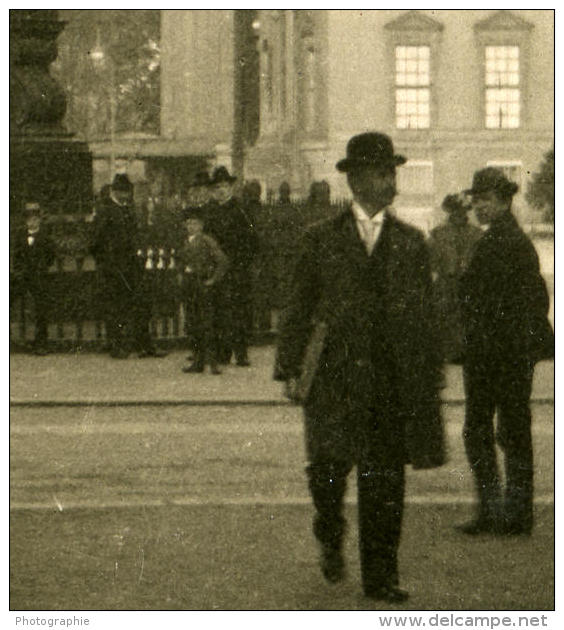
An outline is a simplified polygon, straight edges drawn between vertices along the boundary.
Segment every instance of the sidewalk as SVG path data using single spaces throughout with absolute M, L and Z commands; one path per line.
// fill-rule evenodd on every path
M 139 359 L 134 355 L 128 360 L 113 360 L 107 354 L 89 353 L 52 354 L 42 358 L 26 354 L 10 354 L 10 400 L 12 404 L 156 404 L 288 404 L 282 393 L 282 384 L 273 380 L 274 346 L 251 347 L 250 353 L 251 367 L 242 369 L 234 365 L 225 366 L 221 376 L 212 376 L 207 372 L 203 374 L 183 374 L 181 370 L 187 351 L 176 351 L 161 359 Z M 549 402 L 554 400 L 554 362 L 542 362 L 537 366 L 533 390 L 533 400 Z M 446 374 L 447 387 L 442 392 L 443 400 L 460 403 L 464 400 L 461 370 L 459 366 L 448 366 Z

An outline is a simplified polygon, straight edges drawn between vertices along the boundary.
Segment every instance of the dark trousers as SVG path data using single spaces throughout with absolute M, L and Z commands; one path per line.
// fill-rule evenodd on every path
M 522 360 L 492 363 L 481 361 L 467 361 L 464 367 L 464 379 L 466 394 L 466 413 L 463 437 L 468 459 L 474 475 L 479 503 L 479 516 L 496 517 L 499 513 L 502 496 L 495 447 L 496 440 L 504 452 L 505 462 L 506 484 L 503 509 L 503 516 L 509 524 L 530 530 L 533 520 L 533 454 L 531 430 L 531 416 L 529 404 L 534 367 L 528 360 Z M 497 431 L 494 431 L 494 415 L 497 409 Z
M 30 282 L 22 285 L 19 289 L 19 297 L 24 300 L 27 293 L 33 299 L 35 322 L 34 347 L 39 349 L 46 347 L 48 336 L 48 320 L 47 315 L 49 303 L 49 296 L 44 286 L 36 282 Z
M 369 449 L 357 462 L 359 540 L 362 581 L 365 593 L 385 585 L 395 585 L 398 581 L 398 565 L 397 554 L 400 538 L 403 509 L 404 487 L 404 455 L 397 449 L 377 448 L 371 454 Z M 345 522 L 342 512 L 347 477 L 355 463 L 353 459 L 342 460 L 336 459 L 313 460 L 306 469 L 316 513 L 314 519 L 314 534 L 322 545 L 335 549 L 340 549 L 345 527 Z
M 218 331 L 217 291 L 216 287 L 208 287 L 195 283 L 188 290 L 188 296 L 185 302 L 191 345 L 194 352 L 194 363 L 202 368 L 207 363 L 213 367 L 217 366 L 218 358 Z
M 247 359 L 247 355 L 252 324 L 252 284 L 250 272 L 245 268 L 233 268 L 226 275 L 222 281 L 220 299 L 222 316 L 218 331 L 219 354 L 221 361 L 229 361 L 233 353 L 237 361 Z
M 104 318 L 107 340 L 110 352 L 127 351 L 131 350 L 129 338 L 134 325 L 136 308 L 135 295 L 135 277 L 113 270 L 108 272 L 100 272 L 100 279 L 103 290 L 104 310 Z

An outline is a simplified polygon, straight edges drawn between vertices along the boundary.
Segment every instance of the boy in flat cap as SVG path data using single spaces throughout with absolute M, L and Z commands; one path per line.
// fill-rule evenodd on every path
M 183 211 L 186 230 L 186 238 L 179 252 L 180 279 L 187 316 L 190 323 L 190 333 L 194 352 L 193 363 L 182 367 L 184 373 L 200 373 L 204 371 L 205 364 L 208 363 L 212 374 L 221 374 L 218 365 L 218 303 L 217 296 L 218 284 L 224 276 L 229 266 L 229 261 L 213 237 L 203 232 L 204 222 L 204 209 L 193 206 Z
M 396 194 L 396 167 L 407 161 L 395 153 L 390 137 L 379 133 L 367 133 L 352 137 L 347 146 L 347 157 L 336 164 L 338 170 L 345 173 L 353 196 L 352 206 L 338 217 L 318 224 L 306 233 L 293 280 L 293 290 L 282 319 L 275 377 L 286 381 L 288 396 L 304 405 L 308 481 L 315 508 L 313 530 L 320 544 L 322 573 L 329 582 L 336 583 L 344 577 L 343 540 L 345 529 L 343 502 L 347 478 L 353 466 L 357 468 L 360 561 L 363 592 L 368 598 L 401 604 L 409 595 L 399 587 L 398 556 L 404 497 L 404 468 L 407 461 L 419 469 L 442 465 L 444 456 L 437 387 L 440 374 L 430 322 L 431 276 L 426 245 L 422 233 L 395 218 L 390 207 Z
M 553 331 L 547 318 L 549 299 L 545 283 L 540 273 L 538 256 L 533 245 L 521 229 L 511 211 L 512 199 L 518 188 L 500 169 L 489 167 L 475 172 L 470 193 L 478 222 L 489 227 L 478 243 L 467 270 L 462 276 L 460 290 L 466 344 L 464 370 L 466 397 L 466 415 L 463 435 L 469 462 L 475 478 L 479 509 L 474 520 L 459 527 L 463 532 L 470 535 L 488 533 L 505 535 L 530 534 L 533 526 L 533 457 L 529 403 L 535 362 L 553 357 L 554 347 Z M 505 452 L 506 485 L 503 500 L 496 458 L 495 439 Z M 494 432 L 494 414 L 498 411 L 497 432 Z
M 52 240 L 43 224 L 41 205 L 36 202 L 25 203 L 24 211 L 25 217 L 25 228 L 18 231 L 14 238 L 12 245 L 14 280 L 13 294 L 22 297 L 27 293 L 31 296 L 34 304 L 35 320 L 35 335 L 32 350 L 34 354 L 41 356 L 48 354 L 47 340 L 48 336 L 47 310 L 49 297 L 48 289 L 46 281 L 48 268 L 52 265 L 55 259 L 55 247 Z

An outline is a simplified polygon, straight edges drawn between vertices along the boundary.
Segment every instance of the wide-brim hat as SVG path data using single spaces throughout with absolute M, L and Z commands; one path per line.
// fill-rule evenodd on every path
M 133 187 L 132 183 L 127 175 L 122 173 L 117 173 L 114 178 L 111 185 L 112 189 L 116 191 L 124 191 L 128 192 L 132 191 Z
M 224 166 L 219 166 L 214 169 L 210 183 L 213 187 L 213 185 L 225 182 L 232 183 L 238 179 L 234 176 L 230 175 L 228 169 Z
M 404 164 L 407 160 L 404 156 L 395 154 L 393 144 L 391 138 L 385 134 L 374 132 L 369 132 L 354 136 L 348 141 L 346 152 L 346 158 L 340 160 L 336 165 L 337 170 L 344 172 L 369 167 L 382 167 L 386 168 L 398 166 Z
M 464 191 L 468 195 L 476 195 L 493 191 L 503 197 L 512 197 L 518 190 L 518 185 L 514 182 L 508 179 L 501 169 L 493 167 L 489 167 L 476 171 L 473 176 L 472 187 Z
M 202 187 L 206 187 L 210 185 L 210 177 L 207 171 L 201 171 L 197 172 L 192 181 L 188 187 L 189 188 Z

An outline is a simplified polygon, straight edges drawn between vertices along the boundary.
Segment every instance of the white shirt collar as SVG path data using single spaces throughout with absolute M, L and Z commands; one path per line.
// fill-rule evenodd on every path
M 353 199 L 352 206 L 352 211 L 355 218 L 358 232 L 361 239 L 369 255 L 371 254 L 380 235 L 382 228 L 383 222 L 388 211 L 388 207 L 375 214 L 373 217 L 369 217 L 365 210 Z

